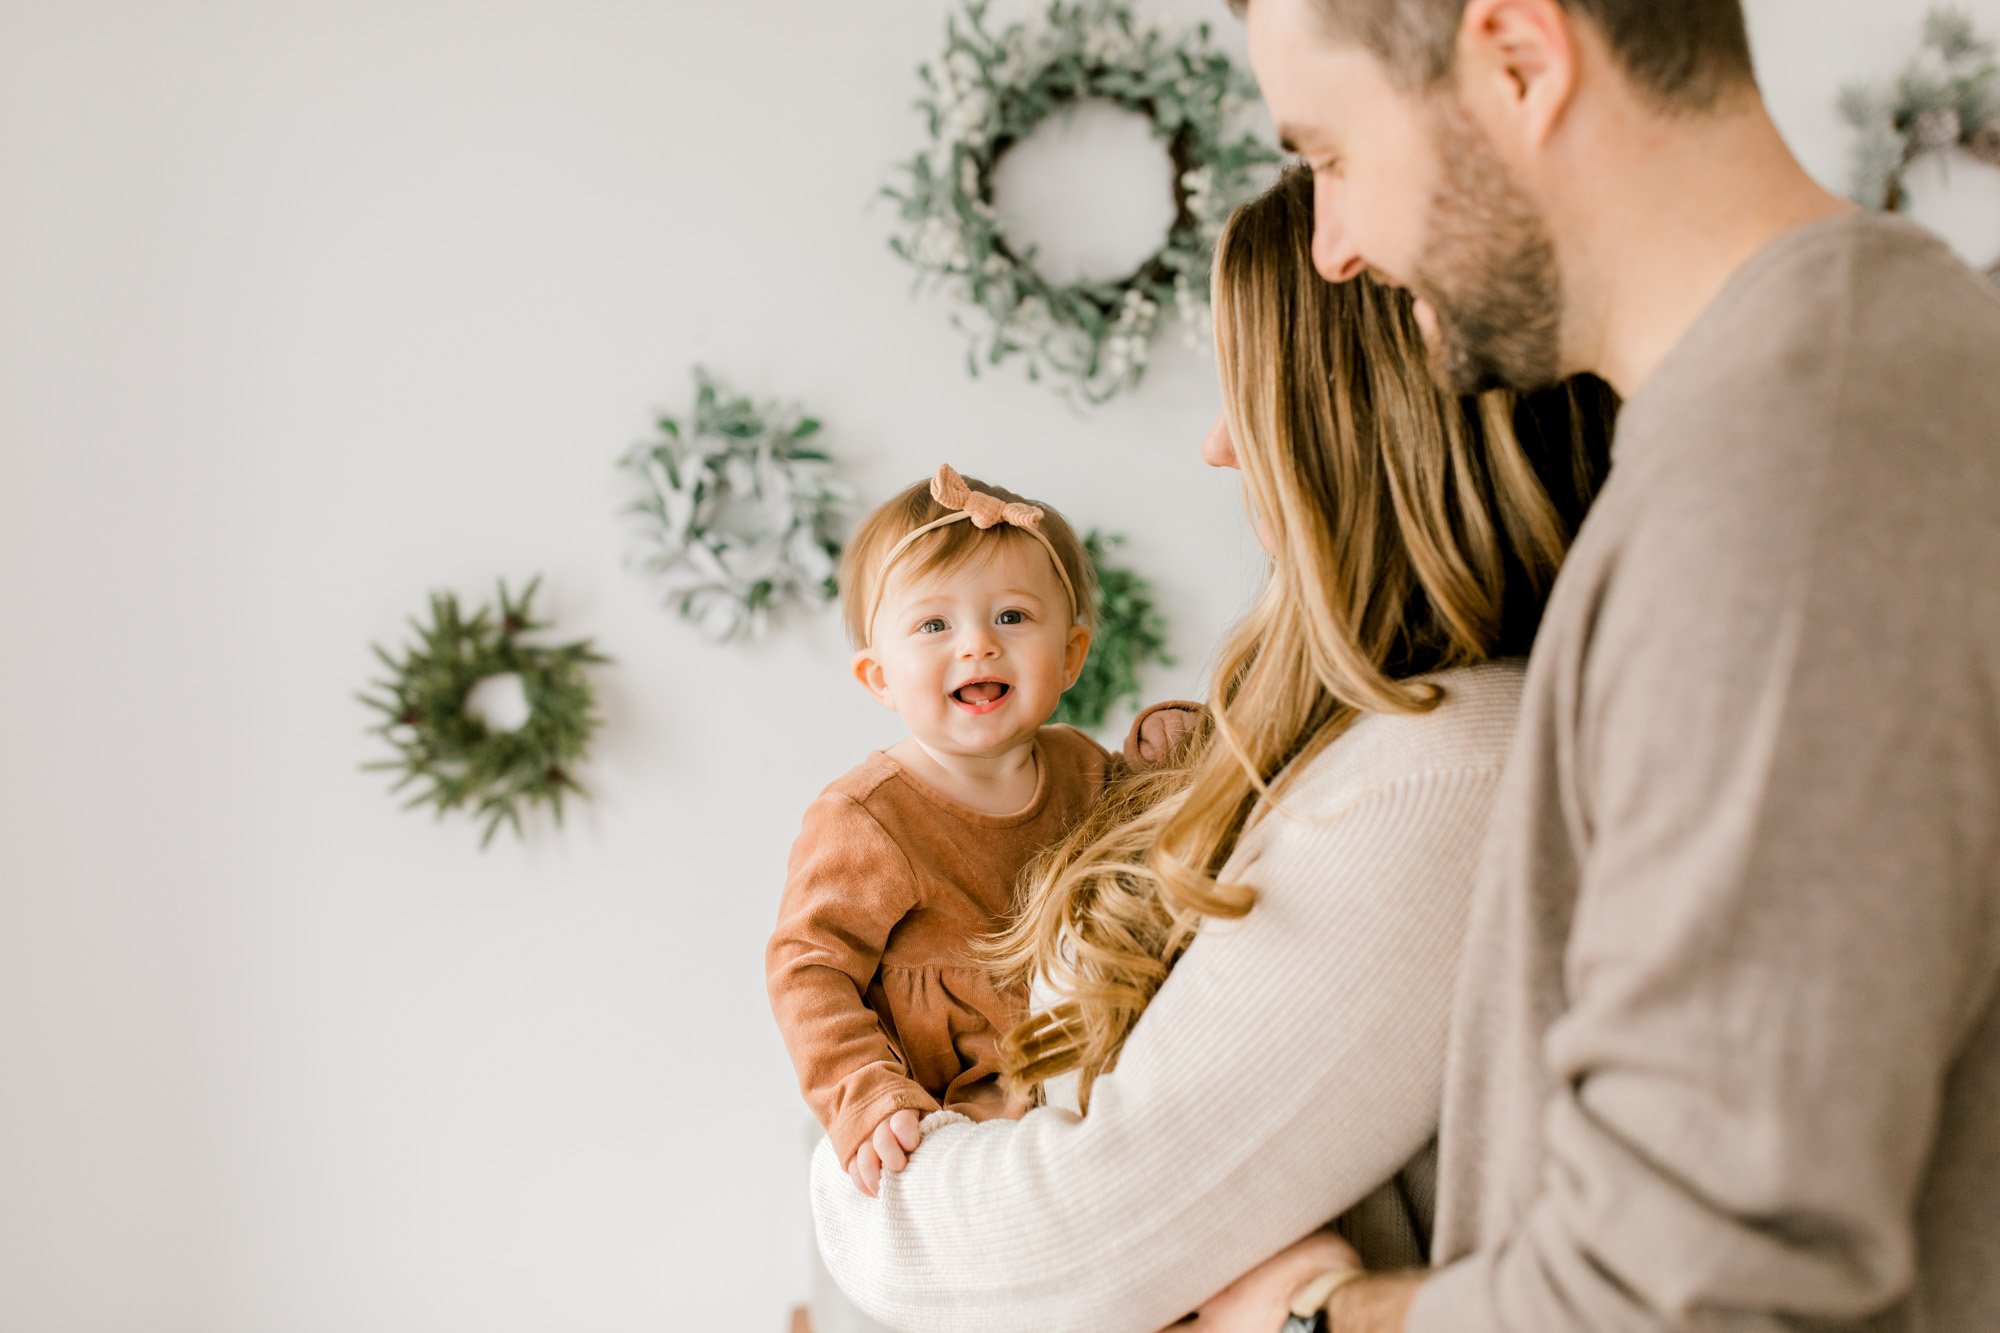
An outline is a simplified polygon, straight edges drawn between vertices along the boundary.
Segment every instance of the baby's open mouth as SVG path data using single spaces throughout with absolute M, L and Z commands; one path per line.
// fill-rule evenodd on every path
M 951 697 L 962 707 L 974 713 L 983 713 L 997 706 L 1011 691 L 1011 686 L 1002 681 L 989 679 L 969 682 L 952 692 Z

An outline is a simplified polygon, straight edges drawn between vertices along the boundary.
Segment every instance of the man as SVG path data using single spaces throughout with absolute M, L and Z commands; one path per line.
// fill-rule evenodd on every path
M 1521 722 L 1467 939 L 1444 1109 L 1433 1273 L 1355 1276 L 1330 1238 L 1308 1240 L 1233 1286 L 1191 1327 L 1274 1333 L 1296 1295 L 1306 1312 L 1288 1326 L 1358 1331 L 2000 1330 L 2000 377 L 2000 295 L 1910 224 L 1852 210 L 1816 186 L 1786 149 L 1759 98 L 1737 0 L 1236 0 L 1247 21 L 1251 61 L 1284 139 L 1317 173 L 1315 263 L 1336 282 L 1369 268 L 1412 290 L 1441 375 L 1461 389 L 1598 372 L 1627 399 L 1610 479 L 1563 572 L 1531 664 Z

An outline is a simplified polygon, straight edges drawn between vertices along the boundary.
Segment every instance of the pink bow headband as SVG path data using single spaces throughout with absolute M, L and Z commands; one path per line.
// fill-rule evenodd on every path
M 899 540 L 883 559 L 874 595 L 865 624 L 871 628 L 888 584 L 888 573 L 898 558 L 918 539 L 931 531 L 962 521 L 969 521 L 982 531 L 1004 523 L 1024 531 L 1040 543 L 1050 557 L 1069 598 L 1072 622 L 1081 608 L 1070 573 L 1040 526 L 1045 511 L 1030 504 L 1003 501 L 1000 497 L 972 489 L 950 465 L 940 464 L 930 483 L 931 495 L 936 502 L 953 512 L 914 529 Z

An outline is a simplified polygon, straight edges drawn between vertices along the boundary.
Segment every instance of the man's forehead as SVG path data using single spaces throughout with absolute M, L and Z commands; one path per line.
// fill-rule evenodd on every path
M 1330 78 L 1322 84 L 1306 89 L 1303 97 L 1272 102 L 1270 106 L 1279 146 L 1288 153 L 1310 155 L 1318 149 L 1334 146 L 1354 128 L 1351 121 L 1365 111 L 1351 95 L 1351 87 Z
M 1331 39 L 1321 34 L 1298 35 L 1277 31 L 1260 34 L 1253 28 L 1251 54 L 1263 99 L 1273 118 L 1281 146 L 1291 152 L 1308 147 L 1341 128 L 1370 101 L 1393 92 L 1379 59 L 1358 43 Z

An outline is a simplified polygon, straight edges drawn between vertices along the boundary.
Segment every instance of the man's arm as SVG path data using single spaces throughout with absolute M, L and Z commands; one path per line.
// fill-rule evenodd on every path
M 1534 987 L 1560 988 L 1517 1112 L 1533 1117 L 1535 1160 L 1510 1164 L 1527 1193 L 1481 1201 L 1506 1226 L 1423 1284 L 1407 1316 L 1410 1333 L 1740 1333 L 1861 1327 L 1911 1294 L 1919 1266 L 1917 1219 L 1955 1062 L 1995 992 L 1995 775 L 1989 632 L 1951 608 L 1973 595 L 1917 527 L 1868 526 L 1880 497 L 1842 490 L 1829 474 L 1680 490 L 1665 472 L 1640 475 L 1660 488 L 1660 510 L 1635 523 L 1598 604 L 1573 703 L 1574 774 L 1562 796 L 1583 848 L 1574 898 L 1546 885 L 1514 906 L 1555 923 L 1514 993 L 1461 999 L 1526 1003 Z M 1750 449 L 1739 466 L 1767 467 Z

